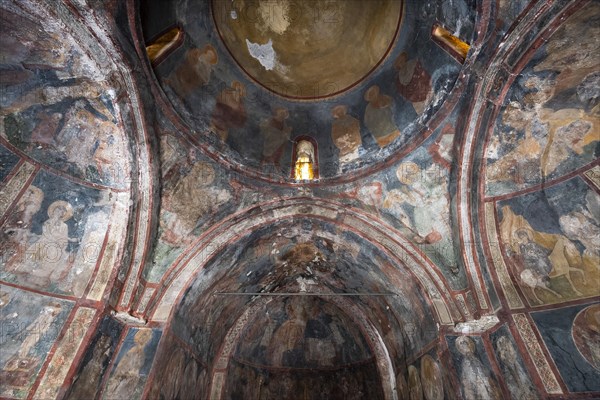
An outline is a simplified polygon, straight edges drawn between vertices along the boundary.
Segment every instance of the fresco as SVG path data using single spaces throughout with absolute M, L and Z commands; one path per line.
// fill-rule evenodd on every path
M 263 399 L 267 400 L 292 399 L 297 399 L 300 393 L 302 399 L 317 400 L 325 399 L 336 400 L 379 400 L 384 398 L 374 362 L 330 370 L 271 370 L 260 368 L 237 361 L 233 361 L 228 371 L 225 389 L 224 399 Z
M 489 336 L 506 385 L 512 397 L 516 399 L 531 400 L 535 400 L 540 398 L 519 352 L 514 339 L 507 328 L 504 326 Z
M 400 370 L 396 377 L 396 389 L 400 400 L 401 399 L 438 400 L 455 399 L 454 391 L 449 386 L 451 378 L 448 371 L 444 370 L 440 365 L 435 349 L 422 356 L 404 370 Z
M 232 206 L 238 207 L 232 203 L 233 196 L 228 177 L 219 166 L 207 161 L 193 148 L 171 135 L 164 135 L 161 140 L 161 159 L 163 182 L 161 197 L 162 203 L 160 214 L 158 239 L 154 251 L 152 267 L 145 271 L 145 277 L 151 282 L 157 281 L 168 267 L 186 247 L 196 237 L 201 226 L 231 211 Z
M 600 278 L 600 244 L 598 240 L 600 229 L 600 217 L 599 213 L 600 195 L 587 186 L 585 182 L 579 178 L 574 178 L 540 192 L 535 192 L 499 202 L 498 207 L 501 215 L 499 236 L 509 263 L 513 268 L 513 272 L 526 297 L 532 305 L 561 302 L 573 299 L 598 295 L 597 283 Z
M 367 3 L 354 0 L 342 1 L 314 2 L 310 4 L 294 3 L 283 1 L 271 4 L 264 2 L 251 6 L 245 3 L 212 2 L 215 25 L 226 47 L 240 67 L 261 85 L 280 95 L 303 99 L 328 96 L 353 86 L 373 70 L 384 58 L 393 44 L 403 9 L 403 2 L 395 0 L 374 0 Z M 356 54 L 368 54 L 368 57 L 357 57 Z M 344 64 L 338 63 L 343 58 Z
M 88 181 L 104 185 L 122 188 L 128 186 L 129 167 L 125 139 L 115 100 L 115 86 L 76 43 L 52 24 L 43 25 L 7 10 L 2 15 L 2 35 L 8 39 L 4 47 L 2 89 L 0 135 L 14 146 L 36 160 L 51 167 Z M 62 47 L 58 50 L 56 43 L 60 43 Z
M 19 157 L 10 151 L 4 146 L 0 145 L 0 182 L 6 179 L 9 174 L 19 161 Z
M 600 31 L 596 22 L 600 16 L 600 5 L 592 2 L 566 21 L 537 52 L 510 89 L 486 149 L 487 166 L 485 172 L 487 181 L 486 194 L 493 196 L 517 191 L 564 175 L 593 161 L 600 153 L 600 143 L 599 128 L 600 114 L 598 90 L 600 75 L 600 67 L 592 49 L 597 47 L 595 38 Z
M 112 206 L 108 193 L 80 185 L 41 170 L 21 197 L 12 212 L 5 221 L 0 232 L 1 244 L 3 255 L 0 267 L 0 278 L 12 282 L 57 293 L 72 295 L 78 297 L 82 296 L 97 262 L 108 227 L 108 219 Z
M 192 353 L 202 365 L 212 365 L 234 323 L 241 316 L 240 311 L 253 304 L 252 296 L 229 296 L 226 301 L 215 293 L 227 291 L 311 291 L 321 287 L 328 290 L 350 292 L 373 292 L 398 291 L 402 296 L 359 297 L 354 303 L 358 309 L 368 312 L 373 328 L 378 330 L 394 365 L 405 365 L 406 359 L 428 343 L 435 341 L 437 332 L 431 310 L 420 291 L 408 276 L 374 247 L 353 234 L 342 232 L 327 222 L 304 219 L 270 225 L 256 230 L 238 243 L 231 244 L 213 261 L 201 271 L 183 298 L 172 320 L 171 333 L 163 339 L 157 362 L 163 365 L 174 352 L 173 347 L 183 354 Z M 304 369 L 309 368 L 326 371 L 355 366 L 370 365 L 372 355 L 354 321 L 349 321 L 348 310 L 342 313 L 326 301 L 315 299 L 301 302 L 294 300 L 274 302 L 264 310 L 260 308 L 244 328 L 239 346 L 232 349 L 236 362 L 274 370 L 285 368 Z M 181 390 L 182 380 L 171 384 L 173 393 Z M 152 383 L 152 389 L 155 394 L 165 385 Z M 255 390 L 255 382 L 240 390 Z M 308 376 L 305 382 L 314 382 Z M 250 376 L 257 379 L 254 371 Z
M 102 398 L 107 399 L 140 399 L 144 388 L 160 337 L 160 330 L 140 329 L 133 328 L 128 331 L 116 357 L 108 382 L 103 392 Z
M 387 186 L 382 195 L 383 201 L 381 205 L 382 215 L 391 221 L 405 236 L 419 247 L 440 269 L 455 288 L 461 287 L 464 283 L 464 272 L 457 263 L 451 222 L 450 199 L 448 189 L 450 185 L 450 162 L 453 158 L 452 151 L 453 133 L 444 127 L 435 141 L 427 141 L 431 145 L 418 148 L 399 164 L 388 171 L 381 179 L 387 182 Z
M 197 48 L 187 50 L 184 57 L 185 61 L 178 66 L 165 80 L 165 83 L 171 87 L 180 97 L 185 98 L 205 85 L 209 83 L 213 67 L 218 63 L 218 56 L 216 51 L 212 45 L 208 44 L 201 49 Z
M 99 324 L 97 329 L 97 333 L 89 343 L 87 350 L 78 367 L 69 390 L 64 398 L 71 400 L 90 399 L 95 398 L 101 388 L 102 382 L 110 362 L 116 350 L 123 328 L 121 324 L 109 316 L 105 316 Z
M 597 304 L 587 307 L 578 313 L 573 323 L 572 332 L 572 337 L 579 352 L 585 359 L 589 363 L 596 369 L 600 371 L 600 305 Z
M 74 305 L 72 302 L 40 295 L 3 285 L 0 288 L 0 321 L 3 333 L 0 339 L 0 396 L 21 399 L 26 398 L 64 324 Z
M 353 321 L 336 307 L 317 298 L 289 298 L 282 302 L 270 302 L 267 306 L 265 312 L 260 312 L 242 335 L 234 356 L 238 361 L 277 367 L 306 368 L 330 367 L 360 363 L 371 358 L 372 354 L 362 334 Z
M 403 52 L 394 60 L 394 67 L 397 71 L 396 88 L 399 94 L 407 100 L 411 102 L 416 113 L 421 115 L 426 107 L 432 94 L 431 77 L 424 67 L 422 62 L 417 58 L 409 59 L 407 52 Z
M 505 31 L 509 29 L 512 23 L 516 20 L 520 13 L 524 11 L 527 6 L 531 3 L 530 0 L 500 0 L 498 3 L 498 11 L 497 24 Z
M 334 145 L 339 149 L 339 162 L 342 164 L 356 159 L 359 155 L 359 148 L 362 144 L 360 120 L 348 114 L 348 107 L 344 105 L 338 105 L 331 109 L 333 120 L 331 128 L 331 135 Z
M 357 10 L 356 2 L 329 2 L 307 9 L 303 5 L 280 2 L 262 6 L 264 12 L 281 13 L 278 18 L 289 12 L 301 18 L 290 21 L 275 18 L 277 23 L 263 15 L 247 3 L 221 3 L 213 10 L 209 2 L 187 3 L 177 11 L 159 2 L 147 4 L 149 19 L 143 23 L 146 38 L 157 36 L 160 17 L 180 24 L 186 36 L 183 45 L 153 69 L 170 103 L 191 128 L 193 139 L 218 146 L 220 153 L 233 162 L 261 173 L 270 179 L 290 180 L 293 137 L 306 135 L 315 139 L 319 156 L 319 174 L 320 178 L 335 177 L 371 165 L 394 152 L 421 134 L 424 122 L 439 109 L 457 80 L 461 66 L 434 42 L 414 39 L 429 36 L 432 24 L 437 20 L 446 20 L 450 14 L 462 20 L 458 27 L 453 19 L 446 24 L 466 40 L 474 33 L 474 11 L 469 1 L 455 0 L 452 7 L 440 5 L 444 12 L 437 12 L 421 2 L 378 1 L 351 19 L 353 27 L 365 27 L 364 16 L 374 10 L 378 20 L 398 22 L 394 16 L 402 7 L 404 15 L 420 15 L 419 23 L 386 33 L 398 38 L 394 41 L 379 37 L 381 26 L 373 27 L 368 40 L 350 40 L 356 29 L 344 31 L 344 40 L 332 40 L 342 34 L 339 28 L 349 23 L 348 16 Z M 295 22 L 319 27 L 319 41 L 307 44 L 313 28 L 306 28 L 301 47 L 292 34 L 300 29 Z M 297 12 L 317 12 L 320 6 L 337 12 L 337 21 L 324 25 L 321 13 L 314 20 Z M 357 47 L 369 42 L 370 50 L 363 56 L 347 58 L 341 73 L 337 61 L 348 49 L 349 42 L 354 55 Z M 293 70 L 298 64 L 280 69 L 286 63 L 285 59 L 301 57 L 301 72 Z M 246 29 L 250 29 L 244 39 L 231 46 L 230 40 Z M 244 59 L 242 68 L 231 55 L 239 50 Z M 303 57 L 304 51 L 316 48 L 319 57 Z M 340 92 L 336 95 L 318 102 L 307 100 Z M 282 35 L 268 35 L 276 26 L 285 31 Z M 347 63 L 372 65 L 365 70 L 352 67 Z M 375 4 L 394 9 L 383 15 Z M 326 68 L 318 67 L 331 57 L 336 60 Z M 215 19 L 224 31 L 215 32 Z M 299 50 L 290 53 L 281 43 Z M 319 72 L 307 77 L 306 70 Z M 272 67 L 267 70 L 260 62 Z M 324 48 L 334 49 L 329 54 Z M 291 8 L 285 11 L 285 3 Z
M 597 303 L 592 305 L 581 305 L 553 310 L 534 312 L 531 315 L 552 358 L 557 367 L 564 382 L 570 392 L 600 392 L 600 369 L 598 369 L 597 361 L 599 352 L 598 345 L 600 337 L 599 333 L 598 313 L 599 307 Z M 586 335 L 591 341 L 582 345 L 582 335 Z
M 180 343 L 171 341 L 173 337 L 170 333 L 164 334 L 168 340 L 169 345 L 161 347 L 156 357 L 156 364 L 165 367 L 155 375 L 150 387 L 148 394 L 148 398 L 165 400 L 170 399 L 182 398 L 193 400 L 200 400 L 206 398 L 210 386 L 209 377 L 206 367 L 198 361 L 197 356 L 190 351 L 182 347 Z
M 456 337 L 446 336 L 448 346 L 451 351 L 463 397 L 466 400 L 493 399 L 499 400 L 503 399 L 502 391 L 491 369 L 489 360 L 483 345 L 482 339 L 478 337 L 464 336 L 460 336 Z

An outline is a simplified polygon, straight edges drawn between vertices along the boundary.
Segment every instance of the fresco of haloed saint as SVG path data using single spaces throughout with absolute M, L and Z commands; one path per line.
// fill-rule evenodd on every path
M 236 357 L 241 360 L 246 360 L 263 365 L 282 367 L 332 367 L 338 365 L 351 364 L 369 359 L 371 353 L 361 333 L 353 325 L 351 321 L 332 306 L 320 300 L 308 301 L 291 298 L 283 304 L 268 304 L 265 317 L 261 317 L 250 326 L 242 337 L 236 352 Z
M 600 371 L 600 304 L 595 304 L 584 309 L 578 313 L 573 323 L 572 330 L 572 336 L 576 346 L 581 355 L 586 359 L 586 361 L 596 369 Z
M 231 131 L 243 128 L 247 120 L 247 114 L 244 102 L 244 98 L 246 94 L 246 88 L 240 81 L 233 81 L 230 86 L 223 89 L 216 98 L 216 103 L 212 113 L 211 126 L 214 132 L 218 134 L 223 141 L 226 141 Z
M 495 354 L 506 385 L 513 398 L 527 400 L 535 400 L 540 398 L 532 382 L 529 374 L 517 349 L 515 341 L 509 331 L 505 326 L 490 335 Z
M 446 167 L 447 162 L 441 158 L 437 162 L 432 160 L 431 155 L 422 147 L 416 151 L 410 161 L 405 161 L 396 167 L 395 174 L 390 176 L 382 208 L 395 219 L 407 236 L 417 243 L 440 268 L 453 283 L 457 283 L 460 276 L 457 266 L 450 222 L 450 208 L 448 194 L 449 171 Z
M 396 84 L 396 88 L 399 94 L 412 103 L 416 113 L 420 115 L 424 110 L 432 93 L 431 77 L 425 69 L 419 59 L 409 59 L 409 56 L 403 52 L 397 58 L 394 63 L 394 67 L 397 71 Z
M 479 400 L 483 399 L 500 400 L 503 398 L 500 387 L 493 374 L 482 341 L 479 337 L 460 336 L 458 337 L 447 337 L 448 344 L 453 357 L 464 400 Z
M 348 114 L 348 107 L 345 105 L 339 105 L 332 108 L 331 112 L 333 119 L 331 130 L 331 136 L 333 141 L 339 152 L 339 159 L 340 165 L 358 158 L 359 157 L 359 148 L 362 142 L 361 136 L 360 121 L 352 116 Z
M 72 302 L 35 294 L 6 286 L 1 286 L 0 291 L 0 323 L 2 327 L 3 334 L 0 338 L 0 396 L 14 398 L 25 398 L 46 358 L 73 306 Z
M 552 358 L 562 378 L 570 392 L 600 392 L 600 370 L 597 366 L 600 352 L 600 305 L 597 303 L 589 305 L 581 305 L 553 310 L 534 312 L 531 315 Z
M 395 122 L 393 113 L 394 107 L 394 100 L 389 96 L 382 94 L 378 86 L 372 86 L 365 92 L 364 99 L 368 102 L 364 114 L 364 124 L 371 133 L 379 146 L 384 147 L 388 145 L 392 142 L 401 134 Z
M 600 278 L 600 196 L 579 178 L 574 178 L 541 192 L 537 192 L 498 202 L 500 227 L 499 238 L 516 280 L 532 305 L 561 302 L 573 299 L 598 295 L 597 283 Z
M 596 38 L 600 33 L 600 29 L 594 21 L 600 16 L 600 4 L 591 3 L 567 20 L 553 35 L 547 44 L 539 49 L 532 61 L 525 69 L 508 94 L 506 103 L 497 120 L 486 151 L 487 164 L 486 169 L 487 195 L 497 195 L 516 191 L 568 173 L 594 160 L 600 152 L 600 94 L 598 90 L 600 81 L 600 70 L 594 50 L 597 46 Z
M 127 334 L 118 354 L 106 387 L 103 392 L 103 399 L 137 399 L 141 398 L 144 387 L 156 350 L 157 345 L 160 338 L 160 331 L 149 329 L 131 329 Z
M 182 99 L 186 100 L 191 95 L 202 87 L 208 84 L 211 77 L 212 70 L 218 62 L 218 56 L 214 47 L 208 44 L 201 49 L 197 48 L 189 49 L 185 52 L 184 61 L 177 66 L 175 68 L 163 82 L 172 88 Z
M 186 245 L 190 244 L 194 237 L 193 232 L 200 222 L 216 216 L 229 204 L 232 197 L 227 180 L 217 173 L 221 170 L 216 170 L 212 163 L 200 160 L 194 149 L 188 151 L 183 161 L 175 161 L 171 163 L 167 158 L 162 158 L 171 166 L 165 175 L 165 182 L 162 197 L 163 205 L 160 216 L 159 235 L 159 240 L 155 251 L 153 269 L 145 278 L 152 280 L 158 279 L 167 267 L 177 256 Z M 168 151 L 177 154 L 182 154 L 178 142 L 172 145 L 167 145 Z
M 41 171 L 25 191 L 4 223 L 0 232 L 3 255 L 0 266 L 0 277 L 8 281 L 31 287 L 79 297 L 83 294 L 97 261 L 108 227 L 108 216 L 112 207 L 107 193 L 79 185 L 49 173 Z

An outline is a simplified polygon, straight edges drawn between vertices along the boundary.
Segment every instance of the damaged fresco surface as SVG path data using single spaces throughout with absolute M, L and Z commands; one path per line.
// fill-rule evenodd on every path
M 286 21 L 267 14 L 291 15 L 293 3 L 277 0 L 256 15 L 260 31 L 234 45 L 221 37 L 244 19 L 248 2 L 223 2 L 224 9 L 213 13 L 216 2 L 143 2 L 109 2 L 92 8 L 87 0 L 56 3 L 55 9 L 35 0 L 0 3 L 0 90 L 0 323 L 0 396 L 15 399 L 149 398 L 368 399 L 473 399 L 593 397 L 599 392 L 600 175 L 598 26 L 600 18 L 599 2 L 484 1 L 422 2 L 376 2 L 402 8 L 386 15 L 386 38 L 374 34 L 360 44 L 379 49 L 370 59 L 362 59 L 351 35 L 333 43 L 332 54 L 349 53 L 368 67 L 342 82 L 343 56 L 334 57 L 329 76 L 307 88 L 301 71 L 285 71 L 285 46 Z M 316 140 L 318 181 L 292 181 L 294 143 L 304 134 Z M 464 65 L 431 37 L 434 22 L 472 46 Z M 150 61 L 144 52 L 149 41 L 175 26 L 180 34 L 165 57 Z M 265 88 L 263 70 L 272 51 L 274 67 L 288 85 Z M 507 75 L 506 84 L 495 92 L 485 92 L 495 61 Z M 491 116 L 480 125 L 474 105 L 481 95 Z M 312 75 L 324 66 L 311 61 L 304 66 Z M 298 296 L 257 296 L 268 292 L 293 293 Z M 522 43 L 518 36 L 529 30 L 532 42 Z M 468 150 L 469 130 L 475 130 L 474 147 Z M 352 15 L 354 0 L 343 3 Z

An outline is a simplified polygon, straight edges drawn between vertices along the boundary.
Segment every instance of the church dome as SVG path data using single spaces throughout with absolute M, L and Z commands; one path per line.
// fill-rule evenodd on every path
M 375 170 L 377 166 L 400 158 L 411 148 L 425 139 L 437 126 L 438 117 L 448 112 L 456 98 L 451 94 L 459 79 L 463 61 L 452 48 L 430 39 L 438 26 L 461 40 L 466 52 L 474 34 L 475 9 L 462 1 L 450 8 L 445 2 L 404 2 L 395 0 L 359 1 L 318 1 L 298 2 L 286 1 L 228 2 L 216 0 L 211 2 L 183 1 L 174 2 L 146 1 L 141 6 L 143 34 L 147 46 L 156 43 L 164 33 L 176 28 L 182 33 L 171 55 L 154 59 L 154 72 L 180 129 L 200 145 L 209 146 L 217 158 L 225 159 L 230 167 L 269 181 L 282 183 L 291 181 L 295 146 L 302 136 L 315 140 L 319 182 L 347 181 Z M 461 23 L 441 25 L 438 20 L 454 21 Z

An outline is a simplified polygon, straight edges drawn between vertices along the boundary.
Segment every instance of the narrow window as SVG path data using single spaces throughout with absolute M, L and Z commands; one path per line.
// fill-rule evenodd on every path
M 311 138 L 304 137 L 296 139 L 294 153 L 294 162 L 293 175 L 295 180 L 312 180 L 318 177 L 318 173 L 316 153 L 316 146 Z
M 440 25 L 438 24 L 434 24 L 432 32 L 432 39 L 454 58 L 461 63 L 464 63 L 468 52 L 470 48 L 470 45 L 454 35 L 449 31 Z
M 183 43 L 183 31 L 179 27 L 175 27 L 168 30 L 149 43 L 146 47 L 147 54 L 153 66 L 157 65 L 162 61 L 173 51 Z

